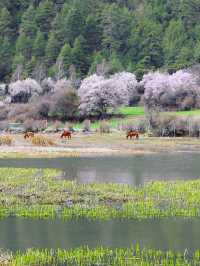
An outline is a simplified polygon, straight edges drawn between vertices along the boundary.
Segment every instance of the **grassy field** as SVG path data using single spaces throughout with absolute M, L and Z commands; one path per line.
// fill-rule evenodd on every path
M 200 261 L 200 251 L 196 250 L 191 256 L 187 256 L 184 254 L 179 253 L 175 253 L 171 251 L 164 251 L 156 250 L 145 248 L 142 249 L 138 244 L 134 247 L 128 248 L 123 248 L 113 249 L 100 247 L 95 249 L 91 249 L 84 247 L 79 248 L 70 250 L 29 250 L 24 253 L 23 252 L 19 252 L 13 255 L 8 253 L 2 254 L 1 258 L 6 262 L 8 262 L 3 265 L 14 266 L 25 266 L 29 265 L 52 266 L 60 265 L 77 266 L 95 266 L 93 265 L 106 266 L 151 266 L 159 265 L 166 266 L 192 266 L 199 265 Z
M 145 115 L 144 107 L 140 106 L 136 107 L 122 107 L 118 109 L 118 113 L 123 115 L 126 116 L 130 116 L 134 117 L 137 116 L 141 116 Z M 184 111 L 168 112 L 163 112 L 167 114 L 180 115 L 192 115 L 197 116 L 195 115 L 200 115 L 200 109 L 195 109 L 197 110 Z
M 145 113 L 144 107 L 142 106 L 138 106 L 134 107 L 121 107 L 117 110 L 116 110 L 115 114 L 120 116 L 121 115 L 124 117 L 114 118 L 107 120 L 111 128 L 116 128 L 121 124 L 127 124 L 132 122 L 136 119 L 142 117 L 144 117 Z M 196 109 L 198 110 L 183 111 L 171 112 L 163 112 L 163 114 L 171 115 L 184 116 L 199 116 L 200 114 L 200 109 Z M 98 129 L 100 124 L 100 122 L 98 121 L 91 123 L 91 128 L 94 130 Z M 80 129 L 82 124 L 78 123 L 74 125 L 75 130 L 76 129 Z
M 190 181 L 162 182 L 160 181 L 150 182 L 141 187 L 133 187 L 125 185 L 113 184 L 79 184 L 70 181 L 62 180 L 62 174 L 55 170 L 20 169 L 8 168 L 0 168 L 0 218 L 12 215 L 19 217 L 34 218 L 51 218 L 60 217 L 64 219 L 80 218 L 97 219 L 125 218 L 134 219 L 140 219 L 164 217 L 200 217 L 200 180 Z
M 117 110 L 117 113 L 121 114 L 125 116 L 143 116 L 145 114 L 144 109 L 145 108 L 141 106 L 137 106 L 135 107 L 122 107 Z

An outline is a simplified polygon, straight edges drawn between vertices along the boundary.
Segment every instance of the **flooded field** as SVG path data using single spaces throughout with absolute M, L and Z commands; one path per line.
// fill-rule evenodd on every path
M 146 181 L 155 180 L 189 180 L 200 178 L 200 154 L 180 153 L 174 154 L 167 154 L 128 156 L 128 157 L 123 156 L 119 157 L 113 156 L 114 157 L 82 158 L 67 158 L 41 159 L 0 159 L 0 167 L 9 167 L 32 168 L 53 168 L 63 170 L 63 178 L 70 180 L 75 180 L 80 183 L 94 183 L 98 182 L 103 183 L 121 183 L 133 185 L 138 185 L 142 184 Z

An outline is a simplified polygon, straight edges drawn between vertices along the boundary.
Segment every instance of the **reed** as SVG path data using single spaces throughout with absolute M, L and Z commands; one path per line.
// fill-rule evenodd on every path
M 21 252 L 17 252 L 16 254 L 10 255 L 9 266 L 28 266 L 26 265 L 55 266 L 65 265 L 72 266 L 92 266 L 96 265 L 123 266 L 149 266 L 158 265 L 167 266 L 171 265 L 176 266 L 184 266 L 199 265 L 200 261 L 200 251 L 198 250 L 189 256 L 185 256 L 185 254 L 172 252 L 173 251 L 165 251 L 143 248 L 138 245 L 128 248 L 124 248 L 112 249 L 108 248 L 100 247 L 94 249 L 90 249 L 87 247 L 82 247 L 74 249 L 68 250 L 63 250 L 59 249 L 55 250 L 27 250 L 25 253 Z

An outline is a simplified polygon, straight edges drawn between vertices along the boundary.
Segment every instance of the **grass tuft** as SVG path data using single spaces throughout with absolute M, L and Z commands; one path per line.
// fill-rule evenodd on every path
M 0 145 L 6 145 L 11 146 L 13 142 L 13 138 L 11 136 L 7 135 L 1 135 L 0 138 Z
M 35 135 L 32 139 L 31 137 L 31 141 L 33 145 L 38 146 L 52 146 L 56 145 L 54 141 L 50 138 L 46 136 L 40 135 Z

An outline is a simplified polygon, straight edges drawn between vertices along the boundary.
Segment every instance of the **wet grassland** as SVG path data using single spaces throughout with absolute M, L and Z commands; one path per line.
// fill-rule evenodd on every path
M 52 218 L 59 217 L 65 219 L 79 218 L 98 219 L 123 218 L 136 219 L 171 217 L 200 217 L 200 180 L 188 181 L 153 181 L 145 183 L 143 186 L 135 187 L 117 184 L 79 184 L 75 182 L 62 179 L 62 172 L 50 169 L 36 170 L 38 169 L 0 168 L 0 217 L 14 216 L 36 218 Z
M 79 184 L 75 182 L 63 180 L 61 171 L 46 169 L 42 170 L 34 169 L 30 169 L 0 168 L 0 216 L 2 219 L 9 216 L 22 217 L 33 219 L 53 219 L 58 217 L 62 219 L 76 219 L 80 218 L 105 220 L 114 218 L 123 219 L 142 219 L 168 217 L 200 217 L 200 180 L 190 181 L 157 181 L 145 183 L 143 186 L 133 187 L 127 185 L 111 184 Z M 183 254 L 149 249 L 150 248 L 140 248 L 139 245 L 131 248 L 127 248 L 111 249 L 102 247 L 91 249 L 85 247 L 69 250 L 28 250 L 25 252 L 20 251 L 13 254 L 9 253 L 1 252 L 0 259 L 0 265 L 71 265 L 119 265 L 123 266 L 128 265 L 182 265 L 199 265 L 200 261 L 200 251 L 195 251 L 193 255 L 188 256 L 187 251 Z

